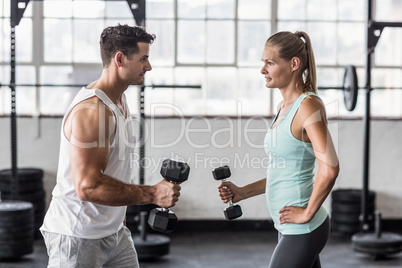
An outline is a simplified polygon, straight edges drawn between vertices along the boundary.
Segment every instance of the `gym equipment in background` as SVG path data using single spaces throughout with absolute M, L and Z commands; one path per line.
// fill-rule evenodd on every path
M 0 201 L 0 260 L 14 259 L 26 254 L 33 253 L 34 229 L 34 208 L 31 203 L 23 201 Z
M 360 231 L 360 223 L 359 218 L 361 210 L 361 201 L 362 191 L 359 189 L 336 189 L 331 192 L 331 197 L 332 201 L 331 206 L 331 232 L 338 235 L 349 237 L 356 233 Z M 371 231 L 374 226 L 375 197 L 375 193 L 371 191 L 369 193 L 369 214 L 368 218 Z
M 370 146 L 370 100 L 372 88 L 371 85 L 371 74 L 372 58 L 374 54 L 375 47 L 380 37 L 382 32 L 385 27 L 402 27 L 402 22 L 378 22 L 373 19 L 372 12 L 373 5 L 372 0 L 368 0 L 367 9 L 367 54 L 365 67 L 366 71 L 366 99 L 365 112 L 363 120 L 364 124 L 364 141 L 363 164 L 363 185 L 361 205 L 360 226 L 360 232 L 352 236 L 352 245 L 355 250 L 377 258 L 400 252 L 402 249 L 402 236 L 398 234 L 388 233 L 381 233 L 380 215 L 377 211 L 376 228 L 376 233 L 369 232 L 369 201 L 369 168 Z M 385 248 L 390 250 L 384 250 Z

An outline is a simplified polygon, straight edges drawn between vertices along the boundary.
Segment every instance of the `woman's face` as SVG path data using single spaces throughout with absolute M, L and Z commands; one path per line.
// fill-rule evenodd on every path
M 288 61 L 283 59 L 279 57 L 278 48 L 270 46 L 265 46 L 263 52 L 262 56 L 262 60 L 264 64 L 260 72 L 264 75 L 266 83 L 265 86 L 268 88 L 276 88 L 283 89 L 288 87 L 292 81 L 293 76 L 294 72 L 293 69 L 292 60 Z

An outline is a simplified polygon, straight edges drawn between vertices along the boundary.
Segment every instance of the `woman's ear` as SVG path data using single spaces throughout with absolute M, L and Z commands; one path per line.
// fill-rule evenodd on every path
M 293 57 L 291 60 L 292 71 L 295 71 L 299 69 L 300 65 L 300 59 L 297 57 Z

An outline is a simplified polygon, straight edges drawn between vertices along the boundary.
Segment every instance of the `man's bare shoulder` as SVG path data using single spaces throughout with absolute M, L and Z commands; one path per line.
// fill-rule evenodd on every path
M 114 132 L 115 124 L 113 113 L 108 106 L 103 103 L 98 97 L 95 96 L 84 100 L 73 107 L 71 111 L 66 118 L 64 129 L 65 136 L 71 141 L 71 134 L 74 134 L 74 138 L 79 138 L 80 142 L 87 141 L 85 142 L 98 140 L 100 135 L 104 137 L 109 137 Z

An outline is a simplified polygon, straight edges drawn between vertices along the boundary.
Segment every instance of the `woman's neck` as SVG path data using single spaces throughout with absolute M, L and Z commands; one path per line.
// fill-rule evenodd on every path
M 300 90 L 286 90 L 282 89 L 281 91 L 280 89 L 283 99 L 283 106 L 287 106 L 292 104 L 302 93 L 302 91 Z

